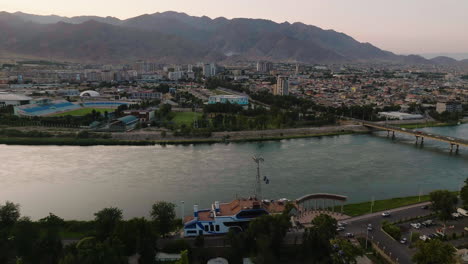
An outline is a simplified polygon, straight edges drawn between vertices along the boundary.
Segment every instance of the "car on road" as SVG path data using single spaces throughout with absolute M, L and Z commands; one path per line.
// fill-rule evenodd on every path
M 410 226 L 416 229 L 420 229 L 421 228 L 421 224 L 419 223 L 410 223 Z
M 452 213 L 452 217 L 456 219 L 461 217 L 463 216 L 459 213 Z
M 342 226 L 338 226 L 336 230 L 338 232 L 346 230 L 344 229 L 346 228 Z
M 429 207 L 428 205 L 425 205 L 421 206 L 421 210 L 422 209 L 426 210 L 430 208 Z
M 403 237 L 400 241 L 401 244 L 406 244 L 407 242 L 407 238 Z
M 389 217 L 390 216 L 390 212 L 383 212 L 382 215 L 382 217 Z
M 430 240 L 430 237 L 426 236 L 427 235 L 423 235 L 418 238 L 423 241 Z
M 431 219 L 424 221 L 421 223 L 424 227 L 429 227 L 433 225 L 434 225 L 434 224 L 433 220 L 429 220 Z
M 338 226 L 347 226 L 347 222 L 340 222 L 339 221 Z
M 371 225 L 370 222 L 367 226 L 367 230 L 370 231 L 374 230 L 373 229 L 372 223 Z

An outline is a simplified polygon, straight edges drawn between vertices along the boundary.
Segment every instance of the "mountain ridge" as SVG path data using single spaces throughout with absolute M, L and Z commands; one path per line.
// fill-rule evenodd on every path
M 114 17 L 82 16 L 70 17 L 33 15 L 20 12 L 12 13 L 0 12 L 0 34 L 5 35 L 0 40 L 0 51 L 52 58 L 109 62 L 152 58 L 164 61 L 193 62 L 203 60 L 225 60 L 233 56 L 241 60 L 263 60 L 328 64 L 333 63 L 369 62 L 448 65 L 459 63 L 448 58 L 435 58 L 430 60 L 414 55 L 404 56 L 380 49 L 370 43 L 359 42 L 347 34 L 330 29 L 326 30 L 300 22 L 288 23 L 290 22 L 279 23 L 264 19 L 238 18 L 228 19 L 223 17 L 211 18 L 204 16 L 199 17 L 172 11 L 142 15 L 122 20 Z

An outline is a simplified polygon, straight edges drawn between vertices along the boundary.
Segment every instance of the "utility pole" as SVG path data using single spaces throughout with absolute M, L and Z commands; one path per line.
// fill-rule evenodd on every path
M 184 213 L 185 215 L 184 208 L 184 201 L 181 201 L 181 212 L 182 210 L 181 214 L 182 224 L 184 224 Z
M 265 161 L 264 160 L 261 156 L 256 156 L 258 155 L 252 157 L 252 158 L 257 165 L 256 185 L 255 188 L 255 197 L 257 200 L 261 200 L 262 198 L 261 187 L 260 168 L 260 163 Z

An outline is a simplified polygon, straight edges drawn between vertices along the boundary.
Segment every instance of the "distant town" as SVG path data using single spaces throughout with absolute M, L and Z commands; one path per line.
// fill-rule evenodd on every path
M 427 124 L 460 122 L 468 105 L 468 73 L 456 67 L 443 66 L 365 65 L 312 65 L 296 63 L 276 63 L 265 61 L 245 62 L 232 65 L 221 65 L 214 62 L 183 65 L 169 65 L 146 61 L 139 61 L 123 65 L 88 65 L 47 61 L 15 61 L 2 64 L 0 74 L 0 99 L 2 124 L 20 131 L 3 131 L 3 136 L 36 137 L 31 131 L 31 127 L 43 132 L 40 137 L 67 137 L 64 132 L 80 132 L 83 137 L 93 137 L 122 140 L 169 140 L 203 138 L 222 139 L 259 137 L 259 133 L 227 133 L 238 131 L 267 131 L 261 137 L 307 134 L 310 132 L 293 132 L 280 130 L 339 125 L 341 116 L 371 121 L 388 120 L 416 120 Z M 61 128 L 61 133 L 47 131 L 47 127 Z M 336 133 L 336 130 L 325 129 L 315 133 Z M 20 132 L 27 126 L 29 133 Z M 355 129 L 347 126 L 346 131 Z

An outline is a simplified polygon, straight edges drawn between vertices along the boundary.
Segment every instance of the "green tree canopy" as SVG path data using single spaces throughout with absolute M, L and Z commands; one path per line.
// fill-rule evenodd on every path
M 161 201 L 156 203 L 152 206 L 151 215 L 151 216 L 155 222 L 157 231 L 158 231 L 160 235 L 165 235 L 172 231 L 173 226 L 176 214 L 175 211 L 175 204 L 163 201 Z
M 332 254 L 333 262 L 334 263 L 346 263 L 353 264 L 357 263 L 356 259 L 358 256 L 362 256 L 364 254 L 363 250 L 359 247 L 357 247 L 347 240 L 343 239 L 335 239 L 331 241 L 331 245 L 332 244 L 334 249 L 334 253 Z
M 313 219 L 310 223 L 314 226 L 312 227 L 320 230 L 320 232 L 324 237 L 324 239 L 329 240 L 335 237 L 336 233 L 337 233 L 336 228 L 337 230 L 337 220 L 330 216 L 325 214 L 321 214 Z
M 122 219 L 122 211 L 121 209 L 110 207 L 112 208 L 105 208 L 96 213 L 95 212 L 95 217 L 96 229 L 97 239 L 104 240 L 109 237 L 113 234 L 118 224 Z
M 457 202 L 458 199 L 456 195 L 446 190 L 438 190 L 430 193 L 430 200 L 432 203 L 432 208 L 434 211 L 438 216 L 440 220 L 445 221 L 446 221 L 452 218 L 451 214 L 456 211 L 455 210 L 455 206 Z
M 460 191 L 460 197 L 463 202 L 463 205 L 465 209 L 468 209 L 468 177 L 465 181 L 465 184 Z
M 426 242 L 420 241 L 417 245 L 417 251 L 413 257 L 413 261 L 418 264 L 449 264 L 456 263 L 455 258 L 455 254 L 456 250 L 452 245 L 448 244 L 436 239 Z
M 13 202 L 7 201 L 4 206 L 0 206 L 0 227 L 9 227 L 11 226 L 19 219 L 20 215 L 20 209 L 18 204 L 14 204 Z

